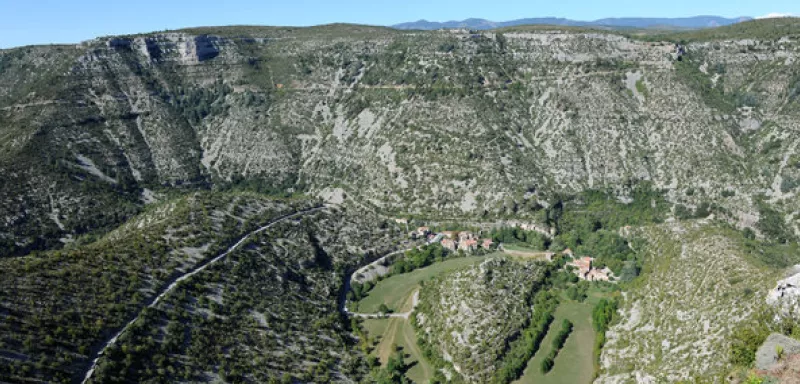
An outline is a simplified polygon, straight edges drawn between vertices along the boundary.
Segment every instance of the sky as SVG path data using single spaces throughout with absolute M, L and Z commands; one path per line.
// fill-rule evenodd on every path
M 31 44 L 74 43 L 102 36 L 147 32 L 198 26 L 225 25 L 280 25 L 303 26 L 340 22 L 380 25 L 388 25 L 422 19 L 433 21 L 459 20 L 472 17 L 501 21 L 531 17 L 562 17 L 579 20 L 591 20 L 608 17 L 681 17 L 701 15 L 715 15 L 728 17 L 749 16 L 755 17 L 773 13 L 800 15 L 800 0 L 672 0 L 664 1 L 642 0 L 441 0 L 244 0 L 138 0 L 130 1 L 108 0 L 0 0 L 0 49 Z

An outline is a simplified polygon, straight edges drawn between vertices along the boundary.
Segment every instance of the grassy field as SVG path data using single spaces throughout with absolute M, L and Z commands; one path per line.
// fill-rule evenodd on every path
M 534 253 L 545 253 L 545 251 L 534 249 L 521 244 L 503 244 L 503 248 L 508 250 L 525 252 Z
M 515 244 L 503 244 L 504 253 L 508 255 L 518 259 L 531 260 L 546 260 L 546 254 L 549 252 L 534 249 L 519 245 Z
M 368 296 L 361 300 L 353 309 L 362 313 L 373 313 L 378 312 L 378 308 L 381 303 L 385 303 L 388 307 L 396 312 L 405 312 L 411 310 L 411 301 L 406 299 L 417 289 L 419 282 L 429 279 L 442 273 L 450 271 L 470 265 L 482 260 L 488 256 L 472 256 L 468 257 L 451 259 L 403 274 L 393 276 L 381 281 L 369 292 Z
M 434 370 L 424 359 L 421 351 L 416 343 L 416 336 L 413 328 L 406 319 L 400 318 L 390 318 L 388 319 L 368 319 L 364 321 L 364 326 L 369 336 L 378 340 L 377 344 L 372 352 L 372 354 L 378 357 L 382 364 L 386 364 L 393 351 L 392 347 L 395 345 L 401 347 L 405 356 L 405 363 L 412 366 L 406 373 L 407 377 L 417 383 L 427 383 L 433 375 Z
M 473 256 L 469 257 L 451 259 L 408 273 L 396 275 L 379 282 L 366 298 L 362 299 L 358 304 L 357 311 L 364 313 L 377 312 L 379 305 L 383 303 L 396 312 L 406 312 L 412 309 L 412 295 L 418 288 L 420 282 L 444 273 L 471 265 L 483 259 L 487 256 Z M 382 364 L 386 364 L 393 351 L 393 345 L 401 347 L 406 357 L 406 364 L 412 365 L 405 376 L 417 383 L 427 383 L 433 375 L 434 370 L 424 359 L 421 351 L 416 343 L 416 335 L 413 328 L 407 319 L 399 318 L 389 318 L 387 319 L 366 319 L 363 323 L 369 337 L 376 340 L 375 348 L 371 353 L 380 359 Z
M 589 292 L 589 297 L 582 303 L 563 298 L 555 314 L 555 319 L 539 350 L 529 362 L 523 375 L 516 383 L 521 384 L 586 384 L 591 383 L 594 378 L 593 353 L 593 346 L 595 334 L 591 321 L 591 315 L 594 305 L 604 296 L 603 292 L 594 289 Z M 556 358 L 554 368 L 545 376 L 541 371 L 541 362 L 552 348 L 552 341 L 559 330 L 562 319 L 568 319 L 574 323 L 574 329 Z

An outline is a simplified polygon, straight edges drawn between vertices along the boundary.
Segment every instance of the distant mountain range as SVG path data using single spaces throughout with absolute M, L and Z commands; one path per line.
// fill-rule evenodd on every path
M 404 29 L 432 30 L 445 28 L 490 29 L 522 25 L 539 24 L 571 26 L 624 28 L 660 28 L 693 29 L 716 27 L 733 24 L 754 19 L 750 17 L 727 18 L 715 16 L 696 16 L 684 18 L 607 18 L 590 21 L 583 21 L 552 17 L 540 18 L 526 18 L 500 22 L 496 22 L 484 19 L 472 18 L 458 21 L 435 22 L 424 20 L 397 24 L 392 26 L 393 28 Z

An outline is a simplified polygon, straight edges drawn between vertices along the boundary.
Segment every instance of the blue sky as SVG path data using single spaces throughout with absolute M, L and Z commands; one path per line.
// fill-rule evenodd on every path
M 664 1 L 642 0 L 521 0 L 499 1 L 475 0 L 286 0 L 214 0 L 139 0 L 129 1 L 105 0 L 0 0 L 0 48 L 32 44 L 61 43 L 73 43 L 99 36 L 142 32 L 196 26 L 241 24 L 301 26 L 340 22 L 386 25 L 421 19 L 440 21 L 477 17 L 498 21 L 529 17 L 563 17 L 582 20 L 590 20 L 607 17 L 675 17 L 701 15 L 738 16 L 758 16 L 770 13 L 784 13 L 800 15 L 800 0 L 672 0 Z

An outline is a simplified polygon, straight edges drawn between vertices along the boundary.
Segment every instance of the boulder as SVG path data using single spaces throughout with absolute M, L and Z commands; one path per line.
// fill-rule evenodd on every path
M 776 350 L 779 345 L 783 350 L 783 357 L 788 357 L 800 353 L 800 341 L 793 339 L 781 334 L 775 333 L 771 334 L 757 351 L 755 364 L 757 369 L 764 370 L 769 370 L 774 364 L 778 362 L 778 355 Z

